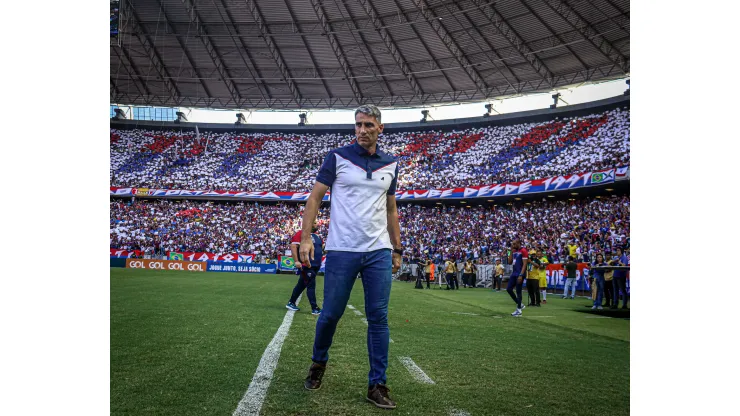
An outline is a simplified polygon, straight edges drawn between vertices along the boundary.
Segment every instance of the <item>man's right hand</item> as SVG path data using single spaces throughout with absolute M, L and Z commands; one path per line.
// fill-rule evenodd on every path
M 313 242 L 310 238 L 309 240 L 302 240 L 300 246 L 299 255 L 301 262 L 306 264 L 310 264 L 314 257 L 314 246 Z

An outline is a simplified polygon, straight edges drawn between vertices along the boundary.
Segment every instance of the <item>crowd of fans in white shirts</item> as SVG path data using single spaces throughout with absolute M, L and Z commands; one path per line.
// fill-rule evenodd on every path
M 556 262 L 565 262 L 569 253 L 574 253 L 579 261 L 591 261 L 596 253 L 612 254 L 617 246 L 629 250 L 630 238 L 630 208 L 628 196 L 555 201 L 544 198 L 530 203 L 502 204 L 491 206 L 456 206 L 438 205 L 431 207 L 409 204 L 398 205 L 406 262 L 418 258 L 490 261 L 494 258 L 501 258 L 514 239 L 521 239 L 525 247 L 543 246 Z M 258 261 L 267 259 L 276 260 L 277 256 L 288 253 L 290 239 L 299 230 L 302 206 L 285 203 L 231 202 L 111 199 L 110 204 L 110 248 L 140 250 L 152 256 L 164 256 L 167 251 L 257 254 Z M 318 218 L 319 234 L 325 241 L 328 230 L 329 207 L 320 209 Z
M 461 187 L 544 178 L 629 165 L 629 109 L 617 109 L 588 116 L 552 120 L 548 122 L 474 128 L 450 132 L 430 131 L 382 134 L 378 142 L 380 149 L 399 158 L 399 177 L 398 186 L 399 190 Z M 351 129 L 345 134 L 256 134 L 201 132 L 197 135 L 191 131 L 184 132 L 111 129 L 110 186 L 168 189 L 254 191 L 310 191 L 319 168 L 329 150 L 351 143 L 354 137 Z

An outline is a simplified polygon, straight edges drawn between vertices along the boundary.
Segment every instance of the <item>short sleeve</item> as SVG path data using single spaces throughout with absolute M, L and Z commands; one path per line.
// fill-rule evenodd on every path
M 528 259 L 528 250 L 526 248 L 522 248 L 521 251 L 522 259 Z
M 301 243 L 301 239 L 302 231 L 298 231 L 292 238 L 291 240 L 291 244 L 299 244 Z
M 329 152 L 326 157 L 316 177 L 316 181 L 324 184 L 331 187 L 336 177 L 336 158 L 333 152 Z
M 387 196 L 394 195 L 395 195 L 397 188 L 397 182 L 399 170 L 398 165 L 398 163 L 396 163 L 396 167 L 393 180 L 392 179 L 391 184 L 387 192 Z

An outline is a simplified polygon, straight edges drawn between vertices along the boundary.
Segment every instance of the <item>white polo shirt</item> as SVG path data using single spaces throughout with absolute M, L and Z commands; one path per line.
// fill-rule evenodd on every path
M 387 196 L 394 195 L 397 187 L 398 165 L 396 159 L 377 148 L 375 154 L 371 155 L 357 143 L 330 151 L 318 173 L 316 181 L 331 187 L 330 227 L 325 247 L 326 251 L 368 252 L 383 249 L 392 249 L 387 222 Z

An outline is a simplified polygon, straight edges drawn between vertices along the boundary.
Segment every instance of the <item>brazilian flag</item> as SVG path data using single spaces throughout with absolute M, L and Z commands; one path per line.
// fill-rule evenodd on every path
M 184 257 L 182 253 L 172 252 L 170 252 L 169 255 L 169 260 L 180 260 L 180 261 L 184 260 Z
M 295 268 L 295 264 L 294 259 L 290 256 L 281 256 L 280 261 L 280 266 L 281 270 L 292 270 Z

